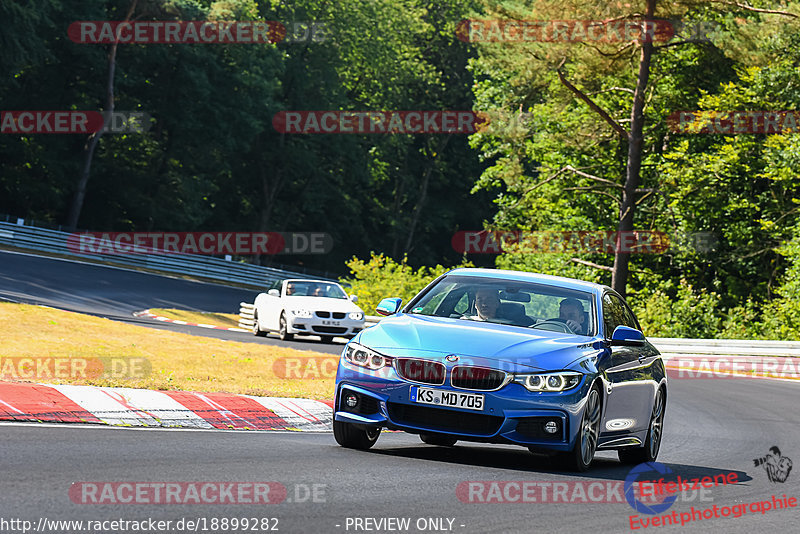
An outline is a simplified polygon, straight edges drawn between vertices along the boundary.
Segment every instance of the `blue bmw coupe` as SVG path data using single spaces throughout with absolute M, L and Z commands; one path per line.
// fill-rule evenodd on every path
M 622 462 L 636 464 L 655 460 L 660 447 L 667 396 L 667 379 L 661 355 L 643 336 L 638 321 L 622 297 L 608 287 L 577 280 L 530 273 L 485 269 L 454 269 L 432 282 L 403 307 L 400 298 L 386 298 L 379 305 L 376 312 L 386 317 L 376 326 L 363 331 L 345 346 L 337 371 L 333 430 L 340 446 L 365 450 L 375 444 L 383 427 L 418 434 L 424 443 L 452 447 L 458 440 L 521 445 L 537 453 L 556 454 L 568 469 L 588 470 L 597 450 L 614 449 Z

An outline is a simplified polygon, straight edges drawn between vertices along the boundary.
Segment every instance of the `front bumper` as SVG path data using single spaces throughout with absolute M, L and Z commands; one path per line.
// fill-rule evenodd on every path
M 327 335 L 334 336 L 353 337 L 364 329 L 365 320 L 353 320 L 348 318 L 340 319 L 336 319 L 320 318 L 315 315 L 311 317 L 301 317 L 291 316 L 287 317 L 287 333 L 297 335 Z
M 574 445 L 585 402 L 593 377 L 586 375 L 578 387 L 565 392 L 530 392 L 520 384 L 510 383 L 496 391 L 485 391 L 456 389 L 448 385 L 434 386 L 412 383 L 399 377 L 392 368 L 385 368 L 380 374 L 365 372 L 344 361 L 340 361 L 337 379 L 335 414 L 336 421 L 401 430 L 413 433 L 433 432 L 451 435 L 461 440 L 522 445 L 536 449 L 559 451 L 569 451 Z M 481 411 L 416 403 L 411 401 L 411 390 L 414 386 L 451 392 L 484 394 L 484 406 Z M 360 401 L 352 409 L 344 403 L 342 394 L 345 390 L 356 394 Z M 551 420 L 557 424 L 557 433 L 547 433 L 543 426 Z

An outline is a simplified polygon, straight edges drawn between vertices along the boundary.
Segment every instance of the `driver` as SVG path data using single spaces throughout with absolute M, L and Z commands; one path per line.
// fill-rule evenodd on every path
M 289 296 L 295 293 L 295 287 L 293 283 L 288 283 L 286 287 L 286 296 Z
M 485 321 L 498 318 L 497 312 L 500 305 L 500 300 L 496 291 L 489 288 L 481 288 L 476 293 L 475 304 L 477 315 L 473 319 Z
M 560 302 L 559 315 L 559 319 L 565 323 L 574 333 L 581 334 L 585 333 L 585 317 L 582 303 L 577 298 L 566 298 Z

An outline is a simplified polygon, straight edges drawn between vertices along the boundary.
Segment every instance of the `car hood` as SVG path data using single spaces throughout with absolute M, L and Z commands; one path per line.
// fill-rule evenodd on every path
M 362 332 L 355 341 L 387 355 L 399 357 L 405 356 L 439 360 L 450 354 L 458 356 L 458 363 L 496 367 L 511 372 L 561 370 L 588 356 L 598 354 L 599 340 L 588 336 L 570 335 L 541 330 L 447 318 L 416 315 L 399 314 L 381 320 L 379 324 Z
M 341 312 L 362 312 L 361 308 L 348 299 L 339 299 L 322 297 L 304 296 L 290 296 L 282 299 L 283 305 L 286 309 L 305 309 L 313 311 L 317 310 Z

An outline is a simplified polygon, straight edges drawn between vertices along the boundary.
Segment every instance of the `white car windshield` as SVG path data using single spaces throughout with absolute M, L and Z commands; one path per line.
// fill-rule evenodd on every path
M 341 299 L 347 299 L 348 297 L 344 290 L 338 284 L 325 282 L 303 281 L 291 281 L 286 284 L 284 296 L 306 296 L 330 298 Z

